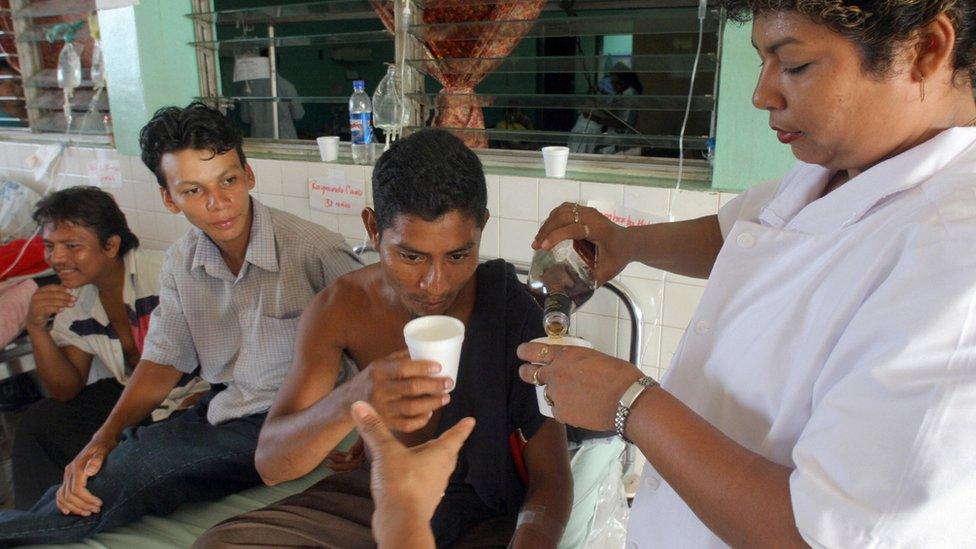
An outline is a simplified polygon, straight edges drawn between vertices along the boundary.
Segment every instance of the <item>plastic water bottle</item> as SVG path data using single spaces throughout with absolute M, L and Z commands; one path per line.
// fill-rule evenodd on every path
M 353 162 L 357 164 L 368 164 L 370 160 L 370 150 L 372 146 L 372 106 L 370 98 L 365 92 L 364 80 L 355 80 L 353 84 L 354 91 L 349 102 L 351 141 L 351 150 Z

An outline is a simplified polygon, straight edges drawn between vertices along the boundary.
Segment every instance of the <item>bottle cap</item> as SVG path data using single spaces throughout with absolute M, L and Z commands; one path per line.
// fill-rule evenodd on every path
M 365 88 L 365 84 L 364 80 L 354 80 L 353 85 L 354 92 L 355 91 L 363 91 Z

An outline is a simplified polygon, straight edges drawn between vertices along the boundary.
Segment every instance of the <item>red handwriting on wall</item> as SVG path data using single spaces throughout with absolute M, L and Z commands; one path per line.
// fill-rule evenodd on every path
M 651 224 L 647 219 L 635 218 L 629 215 L 621 214 L 614 212 L 601 212 L 606 217 L 616 224 L 626 227 L 641 226 Z
M 308 178 L 310 208 L 337 213 L 358 213 L 365 205 L 365 187 L 361 184 L 348 184 L 343 181 L 324 181 L 314 178 Z
M 310 190 L 317 192 L 322 196 L 331 195 L 344 195 L 354 197 L 362 197 L 364 194 L 364 190 L 360 188 L 356 188 L 350 185 L 336 185 L 324 183 L 320 183 L 314 180 L 310 180 Z

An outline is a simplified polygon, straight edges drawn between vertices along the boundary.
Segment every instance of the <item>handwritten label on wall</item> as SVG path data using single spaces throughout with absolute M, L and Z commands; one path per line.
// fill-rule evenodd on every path
M 662 222 L 666 220 L 664 218 L 641 211 L 625 207 L 620 204 L 614 204 L 609 202 L 593 201 L 589 201 L 587 205 L 596 209 L 613 222 L 624 227 L 642 226 Z
M 308 181 L 309 199 L 310 208 L 315 210 L 333 213 L 358 215 L 365 206 L 365 182 L 361 180 L 355 181 L 347 181 L 345 171 L 341 169 L 330 169 L 326 176 L 311 176 Z
M 123 177 L 121 171 L 121 166 L 119 160 L 96 159 L 87 163 L 87 174 L 90 184 L 94 186 L 106 188 L 121 188 L 123 184 Z
M 40 146 L 30 155 L 25 160 L 27 167 L 33 171 L 34 179 L 40 181 L 45 179 L 45 175 L 52 163 L 65 149 L 64 145 L 44 145 Z

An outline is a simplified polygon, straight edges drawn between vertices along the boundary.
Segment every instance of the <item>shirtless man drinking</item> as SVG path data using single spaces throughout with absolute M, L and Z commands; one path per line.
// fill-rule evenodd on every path
M 488 218 L 485 179 L 479 159 L 458 139 L 441 130 L 425 130 L 400 141 L 379 159 L 373 174 L 374 209 L 366 208 L 362 217 L 380 262 L 344 276 L 317 296 L 301 318 L 294 363 L 261 432 L 256 458 L 257 469 L 266 483 L 273 484 L 297 478 L 317 467 L 356 425 L 349 411 L 353 401 L 368 401 L 405 446 L 417 446 L 434 438 L 465 417 L 475 417 L 477 426 L 463 447 L 445 494 L 432 517 L 415 517 L 416 509 L 398 509 L 404 520 L 430 520 L 438 546 L 555 547 L 570 513 L 572 484 L 564 426 L 539 414 L 533 387 L 520 382 L 515 347 L 542 334 L 541 311 L 505 261 L 477 262 L 481 232 Z M 240 544 L 288 546 L 370 547 L 375 544 L 370 525 L 373 509 L 367 468 L 359 468 L 328 477 L 304 492 L 220 524 L 199 539 L 196 547 L 226 547 Z M 404 325 L 415 317 L 435 314 L 454 316 L 467 325 L 456 386 L 439 374 L 439 364 L 409 359 L 402 334 Z M 348 383 L 335 386 L 344 365 L 359 371 Z

